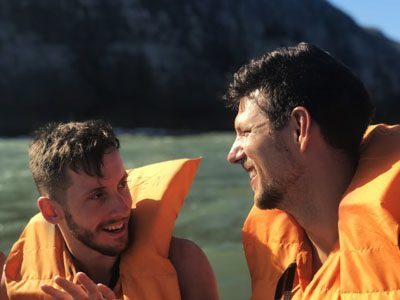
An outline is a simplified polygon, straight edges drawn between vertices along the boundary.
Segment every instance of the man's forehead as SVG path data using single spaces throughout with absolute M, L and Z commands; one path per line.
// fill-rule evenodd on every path
M 253 97 L 246 96 L 240 100 L 239 109 L 234 121 L 235 128 L 238 128 L 242 126 L 246 126 L 258 124 L 265 123 L 269 124 L 268 119 L 264 112 L 260 108 L 257 100 Z M 256 95 L 260 96 L 258 92 Z
M 76 186 L 85 185 L 89 182 L 93 182 L 93 184 L 94 184 L 99 181 L 99 178 L 96 176 L 91 176 L 87 174 L 82 170 L 75 171 L 69 167 L 67 168 L 66 169 L 66 174 L 68 178 L 71 182 L 71 186 Z
M 246 102 L 244 97 L 240 99 L 238 109 L 238 113 L 240 113 L 244 111 L 245 109 Z
M 247 97 L 248 96 L 241 98 L 239 103 L 238 112 L 238 116 L 244 112 L 245 112 L 247 107 L 248 107 L 249 98 Z
M 116 150 L 109 153 L 104 154 L 101 165 L 101 169 L 100 169 L 102 177 L 95 176 L 87 175 L 83 169 L 78 170 L 77 172 L 73 170 L 69 167 L 66 168 L 66 173 L 69 178 L 73 181 L 78 183 L 84 181 L 93 181 L 100 182 L 105 181 L 116 178 L 121 178 L 126 175 L 125 168 L 121 157 L 118 151 Z
M 122 176 L 126 173 L 123 161 L 121 156 L 118 150 L 117 150 L 112 151 L 112 152 L 104 154 L 102 163 L 103 162 L 101 170 L 103 177 L 103 179 L 107 179 L 110 177 L 118 176 Z
M 249 104 L 250 102 L 254 102 L 255 105 L 258 100 L 259 100 L 259 97 L 262 97 L 262 93 L 261 93 L 260 89 L 256 89 L 246 96 L 242 97 L 239 101 L 238 111 L 241 112 L 243 112 Z

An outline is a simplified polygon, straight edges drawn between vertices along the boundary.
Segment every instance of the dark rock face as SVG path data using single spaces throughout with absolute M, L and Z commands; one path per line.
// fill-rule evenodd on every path
M 307 41 L 327 50 L 354 70 L 362 79 L 371 93 L 379 121 L 397 122 L 400 115 L 400 46 L 377 32 L 360 28 L 348 17 L 323 0 L 246 0 L 146 0 L 56 0 L 2 0 L 0 4 L 0 114 L 0 135 L 25 134 L 38 125 L 48 121 L 102 118 L 110 120 L 115 126 L 132 127 L 163 127 L 175 129 L 195 129 L 202 130 L 231 128 L 232 114 L 228 113 L 221 99 L 232 73 L 245 62 L 279 46 L 293 45 L 301 41 Z

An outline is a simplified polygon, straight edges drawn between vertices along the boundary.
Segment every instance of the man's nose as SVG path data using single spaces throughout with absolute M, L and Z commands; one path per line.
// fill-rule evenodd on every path
M 123 212 L 131 209 L 132 203 L 132 199 L 129 193 L 125 194 L 122 194 L 118 193 L 114 196 L 113 207 L 114 205 L 114 210 L 119 212 Z
M 227 156 L 228 163 L 229 162 L 233 164 L 237 163 L 241 163 L 241 162 L 245 156 L 245 153 L 244 153 L 241 141 L 239 138 L 236 138 Z

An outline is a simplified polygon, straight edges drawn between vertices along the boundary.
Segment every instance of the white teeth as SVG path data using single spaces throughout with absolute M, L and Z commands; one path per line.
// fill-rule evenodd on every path
M 104 227 L 105 230 L 110 231 L 114 231 L 122 229 L 123 225 L 123 223 L 121 223 L 117 225 L 111 225 Z

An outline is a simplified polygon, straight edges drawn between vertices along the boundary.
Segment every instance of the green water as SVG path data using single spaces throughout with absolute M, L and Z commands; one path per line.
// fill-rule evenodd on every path
M 126 167 L 130 168 L 154 162 L 184 157 L 204 157 L 190 193 L 180 214 L 175 229 L 175 235 L 193 240 L 205 251 L 212 265 L 217 278 L 220 294 L 222 300 L 239 300 L 248 299 L 250 295 L 250 281 L 241 244 L 241 227 L 245 217 L 252 204 L 252 196 L 248 186 L 248 176 L 238 167 L 229 165 L 226 161 L 226 154 L 233 140 L 233 134 L 210 133 L 201 135 L 181 136 L 159 136 L 121 135 L 121 153 L 124 159 Z M 37 194 L 28 170 L 27 149 L 29 141 L 25 139 L 0 139 L 0 165 L 1 169 L 0 178 L 0 251 L 8 252 L 12 244 L 17 238 L 29 218 L 37 212 L 36 203 Z

